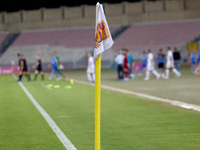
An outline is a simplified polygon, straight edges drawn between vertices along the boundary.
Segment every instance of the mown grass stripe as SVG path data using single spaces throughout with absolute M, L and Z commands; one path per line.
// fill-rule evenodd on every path
M 130 91 L 128 90 L 117 88 L 105 85 L 101 85 L 101 88 L 110 90 L 119 92 L 129 94 L 135 95 L 140 97 L 147 98 L 153 100 L 169 103 L 169 104 L 180 107 L 188 109 L 190 109 L 200 112 L 200 105 L 197 105 L 188 103 L 175 100 L 172 100 L 164 98 L 154 96 L 142 93 Z M 94 86 L 95 84 L 88 83 L 83 81 L 77 80 L 73 80 L 78 83 L 87 85 Z
M 26 94 L 30 100 L 37 109 L 41 114 L 44 118 L 55 133 L 59 139 L 65 147 L 68 150 L 77 150 L 76 148 L 71 142 L 65 135 L 53 120 L 48 114 L 39 104 L 30 93 L 21 82 L 18 82 L 18 83 L 23 90 Z M 16 79 L 16 75 L 15 78 L 14 75 L 12 76 Z

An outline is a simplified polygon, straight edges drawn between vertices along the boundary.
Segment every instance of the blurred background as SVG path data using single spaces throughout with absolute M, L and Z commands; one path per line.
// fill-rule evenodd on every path
M 39 54 L 42 60 L 44 69 L 48 69 L 47 65 L 50 61 L 50 54 L 56 50 L 63 64 L 65 69 L 77 69 L 86 68 L 87 64 L 87 52 L 93 53 L 95 37 L 95 7 L 96 2 L 88 0 L 84 1 L 77 0 L 71 1 L 66 1 L 58 0 L 53 2 L 42 0 L 29 1 L 21 0 L 5 0 L 1 3 L 0 10 L 0 67 L 10 67 L 12 62 L 18 63 L 17 53 L 22 53 L 27 60 L 30 70 L 32 65 L 36 62 L 35 54 Z M 103 6 L 112 35 L 115 42 L 111 50 L 106 51 L 103 55 L 102 60 L 102 68 L 114 68 L 114 58 L 122 48 L 128 48 L 132 56 L 134 62 L 136 63 L 141 61 L 142 52 L 151 49 L 155 55 L 161 47 L 166 53 L 166 49 L 169 45 L 173 50 L 175 46 L 181 54 L 181 65 L 189 65 L 189 54 L 192 48 L 197 52 L 199 50 L 200 30 L 200 0 L 139 0 L 119 1 L 119 0 L 114 3 L 110 1 L 99 1 Z

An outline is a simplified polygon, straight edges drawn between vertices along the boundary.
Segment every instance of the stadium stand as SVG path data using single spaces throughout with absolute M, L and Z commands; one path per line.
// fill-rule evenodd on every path
M 0 43 L 2 43 L 2 42 L 6 37 L 8 34 L 7 32 L 2 32 L 4 33 L 0 33 Z
M 16 40 L 14 39 L 18 39 L 16 38 L 21 34 L 19 33 L 9 33 L 4 39 L 1 43 L 0 46 L 0 57 L 3 55 L 10 46 L 11 44 L 12 46 L 12 43 Z
M 94 27 L 84 27 L 80 28 L 53 29 L 26 31 L 22 32 L 3 56 L 0 60 L 0 64 L 3 66 L 7 66 L 10 65 L 10 61 L 13 60 L 17 62 L 16 53 L 23 53 L 27 59 L 29 64 L 35 63 L 35 54 L 38 53 L 41 57 L 44 64 L 49 63 L 50 59 L 50 53 L 57 51 L 60 56 L 61 60 L 64 64 L 65 68 L 84 68 L 88 65 L 86 60 L 88 52 L 93 52 L 94 40 Z M 196 20 L 175 21 L 165 22 L 141 23 L 133 24 L 125 30 L 118 35 L 115 40 L 115 43 L 112 48 L 112 51 L 108 51 L 103 54 L 102 61 L 102 67 L 109 67 L 112 63 L 114 59 L 114 55 L 121 49 L 124 47 L 128 48 L 131 52 L 134 60 L 139 61 L 142 51 L 146 50 L 151 49 L 153 53 L 157 53 L 161 47 L 165 52 L 167 46 L 176 47 L 180 50 L 182 50 L 182 47 L 200 35 L 200 20 L 198 19 Z M 118 25 L 110 26 L 111 33 L 117 33 L 121 27 Z M 184 54 L 186 58 L 188 53 L 182 52 L 182 57 Z M 185 59 L 184 57 L 181 58 Z
M 134 51 L 134 55 L 139 55 L 143 52 L 142 51 L 150 49 L 155 53 L 157 53 L 160 48 L 163 48 L 165 51 L 167 46 L 171 46 L 172 48 L 176 46 L 180 49 L 185 44 L 189 42 L 196 37 L 200 35 L 200 21 L 199 19 L 197 20 L 175 21 L 171 22 L 167 22 L 147 23 L 140 23 L 134 24 L 124 32 L 117 38 L 116 37 L 115 43 L 113 47 L 113 50 L 117 51 L 123 47 L 129 48 L 133 53 Z
M 83 28 L 77 28 L 55 29 L 41 30 L 29 31 L 25 31 L 21 33 L 17 39 L 16 39 L 0 60 L 1 66 L 6 66 L 10 65 L 11 60 L 17 61 L 16 53 L 22 53 L 26 57 L 30 66 L 35 62 L 35 54 L 37 53 L 42 57 L 42 61 L 45 65 L 44 69 L 50 61 L 50 54 L 57 51 L 60 56 L 61 60 L 64 64 L 65 68 L 85 68 L 87 65 L 87 52 L 93 52 L 95 32 L 93 27 L 85 27 Z M 111 34 L 113 33 L 119 28 L 118 24 L 110 27 Z M 103 59 L 109 59 L 108 55 Z
M 83 47 L 89 47 L 94 45 L 94 40 L 95 32 L 94 27 L 89 27 L 85 28 L 65 29 L 55 30 L 42 30 L 26 32 L 23 32 L 19 37 L 12 45 L 12 47 L 17 46 L 37 45 L 42 45 L 46 44 L 50 46 L 64 46 L 68 48 Z M 115 31 L 118 27 L 119 26 L 112 26 L 110 27 L 111 33 Z

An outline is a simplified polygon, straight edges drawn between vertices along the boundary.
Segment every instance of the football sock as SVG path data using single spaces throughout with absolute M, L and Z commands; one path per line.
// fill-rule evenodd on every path
M 34 80 L 38 79 L 37 78 L 37 74 L 35 74 L 35 76 Z
M 50 76 L 50 78 L 53 78 L 54 74 L 55 71 L 53 69 Z
M 95 74 L 92 74 L 93 81 L 95 82 Z
M 28 81 L 29 79 L 29 78 L 27 74 L 25 75 L 27 79 Z
M 146 73 L 146 78 L 149 78 L 150 74 L 150 71 L 147 70 Z
M 177 75 L 181 74 L 174 68 L 171 70 Z
M 155 70 L 152 71 L 155 76 L 158 76 L 159 75 L 157 71 Z
M 91 74 L 87 74 L 88 80 L 90 83 L 92 81 Z
M 58 72 L 56 74 L 57 78 L 61 77 L 60 76 Z
M 168 79 L 169 75 L 169 69 L 166 69 L 166 76 Z
M 193 65 L 192 67 L 192 71 L 194 72 L 195 71 L 195 67 Z
M 22 75 L 19 75 L 19 81 L 21 81 L 22 77 Z
M 44 75 L 42 73 L 41 77 L 42 75 L 42 80 L 44 80 Z

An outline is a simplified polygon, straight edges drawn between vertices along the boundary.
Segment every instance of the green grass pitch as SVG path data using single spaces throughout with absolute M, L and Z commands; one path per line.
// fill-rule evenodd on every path
M 185 109 L 169 105 L 170 104 L 155 101 L 131 95 L 102 89 L 101 108 L 101 149 L 106 150 L 194 150 L 200 149 L 200 113 L 195 111 Z M 39 76 L 37 81 L 27 82 L 25 78 L 22 83 L 44 109 L 56 123 L 78 150 L 94 150 L 94 87 L 75 83 L 71 88 L 64 88 L 69 86 L 71 82 L 62 80 L 58 81 L 52 80 L 41 81 Z M 11 75 L 0 75 L 0 82 L 0 149 L 5 150 L 31 150 L 35 149 L 42 150 L 57 149 L 61 150 L 65 148 L 45 120 L 31 102 L 18 84 Z M 187 71 L 183 71 L 183 76 L 179 79 L 172 77 L 167 84 L 166 80 L 157 80 L 153 77 L 148 83 L 143 81 L 139 77 L 129 82 L 125 83 L 115 80 L 116 72 L 102 70 L 102 84 L 108 85 L 145 93 L 154 95 L 155 91 L 162 93 L 156 95 L 199 104 L 199 100 L 194 98 L 199 94 L 194 95 L 190 100 L 180 96 L 173 97 L 155 86 L 163 84 L 169 87 L 174 81 L 174 86 L 181 86 L 187 83 L 190 88 L 198 87 L 198 83 L 192 80 L 197 80 L 199 76 L 194 76 Z M 81 70 L 77 71 L 70 71 L 66 72 L 68 77 L 72 77 L 76 79 L 86 80 L 85 71 Z M 50 89 L 46 88 L 47 84 L 60 85 L 60 88 L 54 88 Z M 147 90 L 150 83 L 154 84 L 152 89 Z M 174 93 L 182 89 L 174 88 L 175 90 L 172 94 L 177 95 Z M 186 79 L 191 76 L 195 78 L 191 79 Z M 171 92 L 173 88 L 166 91 Z M 190 95 L 190 91 L 188 91 L 187 95 Z

